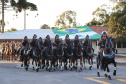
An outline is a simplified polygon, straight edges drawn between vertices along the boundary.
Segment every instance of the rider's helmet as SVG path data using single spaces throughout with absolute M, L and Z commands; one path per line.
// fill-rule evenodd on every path
M 40 36 L 39 39 L 42 39 Z
M 101 36 L 106 35 L 107 38 L 107 31 L 103 31 L 101 35 Z
M 24 39 L 26 38 L 27 40 L 27 36 L 25 36 Z
M 33 37 L 36 36 L 37 37 L 36 33 L 35 35 L 34 33 Z

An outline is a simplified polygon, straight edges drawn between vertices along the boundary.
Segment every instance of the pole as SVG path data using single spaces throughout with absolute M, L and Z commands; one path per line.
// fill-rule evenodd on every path
M 0 33 L 4 33 L 4 0 L 2 0 L 2 32 Z
M 26 29 L 26 10 L 24 10 L 24 29 Z

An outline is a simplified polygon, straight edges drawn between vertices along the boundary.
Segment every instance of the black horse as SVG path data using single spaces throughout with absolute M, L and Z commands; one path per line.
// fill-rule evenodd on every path
M 73 60 L 73 40 L 72 42 L 71 40 L 70 45 L 66 45 L 64 51 L 64 67 L 67 71 L 67 59 L 69 59 L 69 67 L 71 68 L 71 72 L 73 68 L 72 64 Z
M 101 66 L 101 70 L 104 69 L 104 70 L 105 77 L 109 77 L 107 78 L 111 79 L 111 77 L 109 73 L 109 69 L 108 65 L 112 63 L 113 63 L 115 68 L 113 74 L 115 77 L 116 75 L 116 65 L 115 58 L 115 54 L 112 50 L 112 43 L 111 38 L 108 38 L 106 39 L 105 48 L 101 54 L 100 58 L 101 56 L 101 59 L 97 58 L 97 75 L 100 76 L 99 69 L 99 64 Z M 106 67 L 107 69 L 108 75 L 106 75 Z
M 36 71 L 37 73 L 40 68 L 40 64 L 41 56 L 41 45 L 40 47 L 39 43 L 37 39 L 35 43 L 35 49 L 34 47 L 32 56 L 33 60 L 32 62 L 33 66 L 33 70 L 34 68 L 34 61 L 36 65 Z
M 53 50 L 53 46 L 51 42 L 49 43 L 49 47 L 45 49 L 45 53 L 46 65 L 46 69 L 50 71 L 51 71 L 52 68 L 54 68 L 54 62 Z M 55 70 L 56 69 L 54 69 L 54 70 Z

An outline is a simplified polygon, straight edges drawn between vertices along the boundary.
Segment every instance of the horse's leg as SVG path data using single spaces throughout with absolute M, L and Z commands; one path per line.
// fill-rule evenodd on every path
M 116 64 L 115 59 L 113 59 L 114 69 L 113 75 L 116 76 Z
M 80 69 L 81 71 L 83 66 L 82 63 L 82 57 L 80 57 Z
M 88 55 L 88 58 L 89 70 L 91 70 L 90 58 Z
M 72 72 L 73 67 L 72 64 L 72 60 L 73 60 L 71 56 L 70 61 L 70 67 Z
M 32 61 L 33 69 L 34 70 L 35 70 L 34 65 L 34 57 Z
M 93 55 L 91 58 L 91 68 L 93 65 Z
M 98 61 L 100 60 L 97 60 L 97 76 L 100 77 L 99 68 L 100 63 Z M 98 59 L 98 58 L 97 57 L 97 59 Z
M 109 69 L 108 64 L 106 64 L 108 75 L 108 79 L 112 80 L 111 79 L 111 77 L 109 73 L 110 70 Z
M 27 57 L 25 55 L 24 64 L 26 71 L 28 70 L 27 61 Z
M 106 70 L 107 67 L 105 63 L 104 70 L 104 76 L 107 77 Z
M 63 60 L 61 56 L 61 71 L 63 71 L 63 70 L 62 67 L 63 69 L 62 62 Z

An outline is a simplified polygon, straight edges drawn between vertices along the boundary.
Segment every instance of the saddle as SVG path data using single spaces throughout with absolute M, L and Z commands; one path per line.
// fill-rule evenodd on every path
M 103 52 L 103 57 L 109 59 L 113 59 L 115 56 L 115 54 L 112 50 L 112 52 L 108 54 L 109 53 L 104 53 L 104 50 Z

